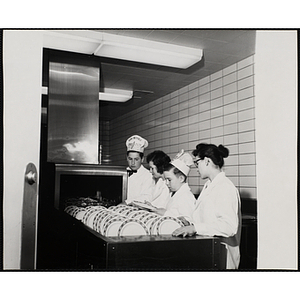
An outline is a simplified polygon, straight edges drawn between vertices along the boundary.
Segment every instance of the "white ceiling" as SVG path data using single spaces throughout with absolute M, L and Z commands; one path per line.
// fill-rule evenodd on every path
M 95 29 L 87 31 L 80 32 L 81 37 L 88 36 L 96 36 L 99 32 L 103 32 L 161 42 L 169 43 L 203 49 L 203 57 L 201 61 L 187 69 L 172 68 L 120 60 L 101 58 L 101 86 L 107 88 L 134 90 L 134 97 L 126 103 L 101 102 L 101 119 L 110 120 L 118 116 L 179 89 L 235 63 L 255 53 L 255 30 L 225 30 L 177 29 L 117 29 L 107 30 Z M 88 55 L 88 43 L 87 41 L 86 46 Z M 84 38 L 80 40 L 82 44 Z

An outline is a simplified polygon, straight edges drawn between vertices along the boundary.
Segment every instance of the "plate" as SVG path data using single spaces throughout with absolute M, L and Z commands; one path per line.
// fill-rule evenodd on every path
M 152 205 L 147 204 L 139 201 L 133 201 L 132 203 L 138 207 L 144 209 L 146 209 L 152 211 L 157 209 L 158 208 Z
M 102 220 L 106 217 L 110 215 L 111 215 L 109 211 L 106 211 L 102 213 L 95 218 L 93 224 L 93 229 L 98 232 L 100 233 L 100 228 Z
M 126 236 L 132 236 L 149 235 L 149 231 L 145 224 L 138 220 L 128 219 L 124 221 L 123 221 L 118 230 L 118 235 L 119 237 Z
M 84 208 L 79 208 L 81 209 L 77 210 L 77 212 L 74 216 L 75 218 L 82 221 L 83 217 L 86 212 L 86 209 Z
M 132 208 L 133 207 L 126 206 L 128 207 L 124 207 L 119 210 L 117 210 L 118 213 L 123 215 L 127 215 L 126 214 L 133 211 Z
M 124 222 L 125 218 L 126 217 L 115 217 L 111 219 L 105 224 L 103 231 L 103 235 L 108 237 L 111 236 L 118 236 L 118 232 L 120 225 Z
M 147 214 L 149 215 L 142 216 L 144 217 L 140 220 L 147 225 L 148 222 L 152 220 L 151 219 L 158 217 L 158 215 L 151 213 Z
M 164 216 L 157 222 L 156 227 L 156 231 L 157 235 L 170 234 L 171 234 L 177 229 L 185 225 L 178 219 L 170 216 Z
M 156 230 L 156 226 L 155 226 L 160 219 L 162 217 L 158 216 L 157 217 L 150 219 L 151 220 L 147 222 L 146 225 L 146 226 L 149 230 L 150 235 L 157 235 L 155 228 Z
M 84 224 L 85 224 L 91 228 L 93 228 L 93 223 L 94 219 L 97 214 L 102 212 L 104 210 L 100 209 L 96 209 L 92 211 L 90 211 L 88 212 L 86 218 L 85 216 L 83 220 Z
M 97 232 L 103 235 L 103 231 L 105 226 L 108 221 L 115 217 L 115 215 L 110 213 L 107 215 L 98 222 L 97 227 Z
M 93 219 L 92 226 L 91 228 L 94 230 L 98 229 L 97 228 L 97 226 L 99 219 L 103 217 L 103 215 L 106 215 L 107 213 L 107 211 L 101 210 L 99 211 L 98 211 Z
M 73 205 L 66 207 L 64 211 L 69 214 L 71 215 L 74 211 L 75 210 L 78 208 L 77 206 Z
M 93 212 L 103 210 L 103 207 L 99 206 L 94 206 L 96 207 L 87 208 L 82 220 L 83 223 L 87 225 L 88 223 L 89 218 L 92 214 Z

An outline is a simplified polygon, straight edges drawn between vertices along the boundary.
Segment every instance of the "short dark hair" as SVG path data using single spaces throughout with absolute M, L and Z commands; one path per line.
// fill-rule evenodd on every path
M 179 177 L 181 174 L 184 178 L 184 182 L 186 182 L 187 178 L 187 176 L 181 171 L 173 165 L 170 163 L 168 164 L 164 167 L 164 171 L 170 171 L 172 170 L 176 177 Z
M 197 156 L 201 159 L 204 159 L 204 157 L 210 158 L 213 162 L 213 163 L 221 168 L 223 167 L 224 163 L 224 158 L 228 157 L 229 155 L 229 149 L 220 144 L 219 146 L 214 145 L 214 144 L 201 143 L 197 145 L 195 151 L 194 149 L 192 153 L 196 158 Z
M 147 155 L 147 162 L 148 164 L 151 160 L 153 163 L 157 168 L 158 173 L 162 174 L 164 170 L 164 168 L 171 160 L 169 156 L 167 154 L 160 150 L 156 150 Z
M 140 156 L 142 160 L 144 156 L 144 153 L 142 153 L 137 151 L 133 151 L 129 150 L 131 151 L 127 151 L 127 157 L 128 155 L 128 154 L 132 152 L 133 153 L 138 153 Z

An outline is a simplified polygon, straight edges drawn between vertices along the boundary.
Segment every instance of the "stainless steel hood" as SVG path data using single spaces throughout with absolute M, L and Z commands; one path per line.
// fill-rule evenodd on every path
M 78 163 L 99 164 L 99 147 L 98 143 L 99 133 L 99 77 L 100 70 L 96 67 L 49 61 L 49 92 L 48 115 L 48 161 L 58 163 Z

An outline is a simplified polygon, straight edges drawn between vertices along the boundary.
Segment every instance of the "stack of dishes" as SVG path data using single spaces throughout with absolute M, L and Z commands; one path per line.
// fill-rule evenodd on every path
M 85 208 L 79 207 L 72 205 L 65 208 L 65 212 L 79 220 L 87 226 L 96 231 L 103 236 L 112 237 L 137 236 L 146 235 L 169 235 L 178 228 L 184 226 L 184 225 L 179 219 L 168 216 L 161 216 L 153 212 L 132 206 L 130 206 L 123 204 L 107 208 L 103 206 L 89 206 Z

